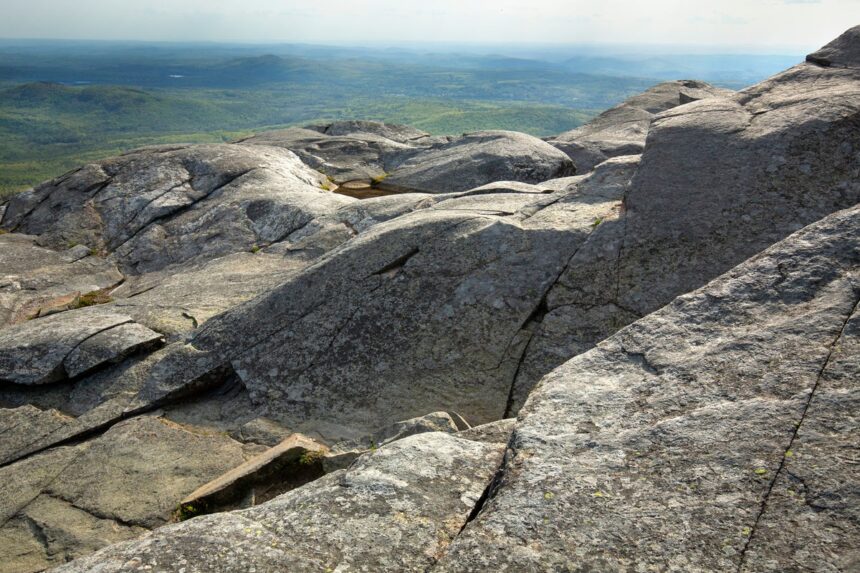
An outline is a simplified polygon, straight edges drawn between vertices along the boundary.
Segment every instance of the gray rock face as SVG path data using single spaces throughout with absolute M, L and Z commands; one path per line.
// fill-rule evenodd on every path
M 254 468 L 226 489 L 243 499 L 220 500 L 212 511 L 253 505 L 327 472 L 336 472 L 245 512 L 195 519 L 104 555 L 104 568 L 229 569 L 242 559 L 262 570 L 341 567 L 375 569 L 617 570 L 640 563 L 659 571 L 852 569 L 856 478 L 845 472 L 857 437 L 851 381 L 856 379 L 855 318 L 848 318 L 857 288 L 857 211 L 860 194 L 860 78 L 851 66 L 854 32 L 821 50 L 832 63 L 810 61 L 736 95 L 691 82 L 663 84 L 597 120 L 583 138 L 609 142 L 592 171 L 573 176 L 570 159 L 546 142 L 505 131 L 436 139 L 409 128 L 366 122 L 344 122 L 260 135 L 239 144 L 150 148 L 84 167 L 13 199 L 2 214 L 0 247 L 0 564 L 12 570 L 37 571 L 194 513 L 178 504 L 200 486 Z M 250 460 L 297 431 L 330 448 L 306 474 L 276 471 L 278 484 Z M 424 190 L 361 200 L 329 192 L 331 181 L 314 166 L 335 177 L 378 176 L 377 187 Z M 796 231 L 829 216 L 697 292 L 680 298 Z M 510 445 L 504 472 L 494 476 L 503 442 Z M 789 539 L 780 531 L 809 529 Z M 563 363 L 536 391 L 533 385 Z
M 695 292 L 684 296 L 561 366 L 544 379 L 521 412 L 502 477 L 478 517 L 465 528 L 435 571 L 515 571 L 580 570 L 626 571 L 639 566 L 653 570 L 722 571 L 850 570 L 857 562 L 856 473 L 846 459 L 860 444 L 856 417 L 858 325 L 860 293 L 860 207 L 833 215 L 794 235 Z
M 228 363 L 248 389 L 253 401 L 266 406 L 266 415 L 299 432 L 329 440 L 358 437 L 403 418 L 437 410 L 460 412 L 469 423 L 489 422 L 503 415 L 520 353 L 528 339 L 530 318 L 569 258 L 594 229 L 594 219 L 612 216 L 617 198 L 597 197 L 571 201 L 532 193 L 500 195 L 519 199 L 509 210 L 499 210 L 499 195 L 481 195 L 463 198 L 480 202 L 447 207 L 461 198 L 439 202 L 434 207 L 376 225 L 271 292 L 207 322 L 186 345 L 171 347 L 138 395 L 143 404 L 194 383 L 197 378 Z
M 854 68 L 860 67 L 860 26 L 855 26 L 844 33 L 835 40 L 821 49 L 807 56 L 807 61 L 811 63 L 827 67 L 831 66 L 835 67 Z
M 209 480 L 244 462 L 242 444 L 221 435 L 188 429 L 155 417 L 140 417 L 115 426 L 99 437 L 79 445 L 56 448 L 0 469 L 0 556 L 0 571 L 18 573 L 41 570 L 93 551 L 110 543 L 139 536 L 147 530 L 170 521 L 181 499 Z
M 81 295 L 117 286 L 124 278 L 114 264 L 90 254 L 89 249 L 81 245 L 58 252 L 37 246 L 37 237 L 10 233 L 0 235 L 0 327 L 67 310 L 79 303 Z
M 724 97 L 732 92 L 699 81 L 685 80 L 661 83 L 607 111 L 585 125 L 552 138 L 547 141 L 571 157 L 578 173 L 584 174 L 608 158 L 642 153 L 652 119 L 656 114 L 690 102 L 713 97 Z
M 226 509 L 256 505 L 288 490 L 322 476 L 322 459 L 329 449 L 299 434 L 293 434 L 287 439 L 193 491 L 180 502 L 180 511 L 194 515 L 222 511 Z
M 525 183 L 538 183 L 546 180 L 575 174 L 575 169 L 571 160 L 565 155 L 539 139 L 520 133 L 500 131 L 487 131 L 466 134 L 447 143 L 416 155 L 400 164 L 383 182 L 385 187 L 402 188 L 417 191 L 434 193 L 463 191 L 497 181 L 513 181 Z
M 518 378 L 518 394 L 523 398 L 541 375 L 623 326 L 655 310 L 821 217 L 860 202 L 860 71 L 805 63 L 731 96 L 705 99 L 667 110 L 653 119 L 642 159 L 625 192 L 622 217 L 600 225 L 547 296 L 547 312 L 529 348 Z
M 409 127 L 383 124 L 374 122 L 354 122 L 350 121 L 303 128 L 292 128 L 261 133 L 242 140 L 238 143 L 250 146 L 260 145 L 281 147 L 292 151 L 307 165 L 325 174 L 338 183 L 354 180 L 369 180 L 382 177 L 387 173 L 394 170 L 400 163 L 436 141 L 427 134 Z
M 460 432 L 457 436 L 464 439 L 492 443 L 500 443 L 507 444 L 516 423 L 516 419 L 509 418 L 467 429 Z
M 292 571 L 424 571 L 435 563 L 465 523 L 474 505 L 489 483 L 501 459 L 503 446 L 465 440 L 441 433 L 424 433 L 401 440 L 361 457 L 350 469 L 336 472 L 260 506 L 246 510 L 201 517 L 160 530 L 137 541 L 107 548 L 91 556 L 55 570 L 59 572 L 159 570 L 169 572 L 235 571 L 253 569 L 259 572 Z
M 381 430 L 374 435 L 371 440 L 371 444 L 380 446 L 420 433 L 433 432 L 456 433 L 458 429 L 457 425 L 453 418 L 447 412 L 436 412 L 426 415 L 399 422 Z
M 24 345 L 45 338 L 45 356 L 22 350 L 20 332 L 7 330 L 10 372 L 28 372 L 33 361 L 40 381 L 55 380 L 36 393 L 11 385 L 0 386 L 0 422 L 6 428 L 0 461 L 15 475 L 28 462 L 71 440 L 85 440 L 122 420 L 164 406 L 164 418 L 199 432 L 232 435 L 247 442 L 246 449 L 272 440 L 277 433 L 303 430 L 328 443 L 372 434 L 398 420 L 438 410 L 463 412 L 470 422 L 492 421 L 503 413 L 519 355 L 531 331 L 532 313 L 576 246 L 592 232 L 594 219 L 613 215 L 618 197 L 566 201 L 564 192 L 545 194 L 545 188 L 507 182 L 453 194 L 410 194 L 359 201 L 318 191 L 289 187 L 281 189 L 283 202 L 300 205 L 309 194 L 324 201 L 309 207 L 310 220 L 257 252 L 244 252 L 249 242 L 226 240 L 224 248 L 239 251 L 204 260 L 213 254 L 142 258 L 105 246 L 106 265 L 115 260 L 127 275 L 103 305 L 39 318 L 15 329 L 56 321 L 62 329 L 32 329 Z M 84 229 L 88 240 L 107 245 L 103 214 L 81 227 L 74 210 L 91 208 L 78 191 L 99 182 L 98 169 L 90 167 L 14 201 L 3 224 L 40 233 L 38 243 L 55 246 Z M 235 161 L 261 162 L 254 155 L 290 154 L 250 145 L 235 153 L 211 146 L 143 152 L 107 162 L 130 180 L 185 161 L 189 154 L 207 165 Z M 258 190 L 240 178 L 182 211 L 165 215 L 146 228 L 167 228 L 181 237 L 187 227 L 173 221 L 186 215 L 190 220 L 235 208 L 234 195 Z M 148 344 L 121 349 L 112 337 L 92 332 L 88 322 L 107 316 L 124 317 L 114 328 L 131 338 L 145 329 L 163 335 L 168 347 L 155 353 Z M 16 520 L 15 539 L 36 549 L 12 566 L 55 558 L 53 550 L 42 550 L 37 531 Z M 97 546 L 96 540 L 65 530 L 64 555 L 76 556 Z M 66 215 L 49 227 L 41 206 L 50 204 Z M 197 470 L 176 466 L 161 469 L 169 480 Z M 293 228 L 292 209 L 278 208 L 286 222 L 273 221 L 276 228 Z M 109 212 L 118 217 L 125 210 L 119 198 Z M 262 431 L 252 423 L 263 416 L 271 421 Z M 124 197 L 148 191 L 143 182 Z M 412 394 L 413 372 L 424 372 Z M 356 345 L 351 339 L 353 329 L 362 332 Z M 346 465 L 356 456 L 350 452 L 339 464 Z M 135 348 L 142 351 L 113 365 Z M 306 383 L 318 396 L 304 396 Z M 190 243 L 205 237 L 191 233 Z
M 428 140 L 431 136 L 425 132 L 409 126 L 368 121 L 354 120 L 332 122 L 328 124 L 314 125 L 308 126 L 308 128 L 330 136 L 368 135 L 376 135 L 398 143 L 409 144 Z
M 338 183 L 354 180 L 377 180 L 382 190 L 440 193 L 464 191 L 498 181 L 533 183 L 574 174 L 575 169 L 569 158 L 535 137 L 515 132 L 493 131 L 469 133 L 459 137 L 434 138 L 411 128 L 367 122 L 339 122 L 331 125 L 307 128 L 295 128 L 259 134 L 241 141 L 242 145 L 272 145 L 292 150 L 308 165 L 325 173 Z
M 326 210 L 351 202 L 349 198 L 329 193 L 323 189 L 325 178 L 302 164 L 295 155 L 282 149 L 225 145 L 149 148 L 85 167 L 12 198 L 2 222 L 2 228 L 39 235 L 40 245 L 56 248 L 75 242 L 113 255 L 122 269 L 136 273 L 157 271 L 171 265 L 208 259 L 280 240 Z
M 645 314 L 676 296 L 697 286 L 707 266 L 720 273 L 797 229 L 837 209 L 860 202 L 860 122 L 860 72 L 803 64 L 725 100 L 704 100 L 667 112 L 654 121 L 642 167 L 637 172 L 626 199 L 624 251 L 619 270 L 623 305 Z M 687 202 L 683 230 L 654 223 L 683 196 Z M 677 167 L 695 160 L 707 177 L 695 179 Z M 661 241 L 659 253 L 648 245 Z
M 0 330 L 0 380 L 24 385 L 43 384 L 77 376 L 107 362 L 117 361 L 142 347 L 157 345 L 161 339 L 161 335 L 133 322 L 129 317 L 92 308 L 58 314 Z

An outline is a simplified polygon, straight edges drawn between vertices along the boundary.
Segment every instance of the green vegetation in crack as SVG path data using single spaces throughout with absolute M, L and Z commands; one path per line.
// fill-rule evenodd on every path
M 110 297 L 108 293 L 110 289 L 101 289 L 99 290 L 93 291 L 80 295 L 76 303 L 71 307 L 74 309 L 110 303 L 114 300 Z
M 201 501 L 190 503 L 179 504 L 173 513 L 173 520 L 179 522 L 184 521 L 200 515 L 208 513 L 207 509 L 207 504 Z
M 384 173 L 382 174 L 371 178 L 371 186 L 375 187 L 382 183 L 389 175 L 388 173 Z

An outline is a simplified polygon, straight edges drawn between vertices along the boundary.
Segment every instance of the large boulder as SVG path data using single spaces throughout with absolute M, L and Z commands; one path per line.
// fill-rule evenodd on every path
M 642 153 L 651 122 L 656 114 L 690 102 L 713 97 L 727 96 L 732 91 L 715 87 L 700 81 L 685 80 L 661 83 L 604 112 L 583 126 L 548 139 L 549 143 L 569 155 L 574 162 L 578 174 L 586 173 L 605 160 L 612 157 Z
M 563 153 L 537 138 L 525 134 L 503 131 L 485 131 L 466 134 L 447 143 L 417 154 L 400 164 L 383 182 L 384 187 L 434 193 L 463 191 L 497 181 L 515 181 L 525 183 L 537 183 L 551 179 L 575 174 L 573 162 Z

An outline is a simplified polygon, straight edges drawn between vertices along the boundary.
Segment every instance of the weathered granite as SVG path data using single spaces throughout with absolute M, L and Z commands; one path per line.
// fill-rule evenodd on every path
M 165 572 L 254 570 L 260 573 L 280 571 L 424 571 L 440 557 L 468 519 L 470 512 L 491 480 L 501 458 L 503 446 L 464 440 L 442 433 L 423 433 L 400 440 L 363 456 L 348 469 L 336 472 L 255 508 L 201 517 L 159 530 L 137 541 L 116 545 L 55 570 L 59 572 L 160 570 Z
M 463 191 L 497 181 L 513 181 L 525 183 L 537 183 L 549 179 L 567 176 L 575 173 L 573 162 L 563 153 L 535 137 L 520 133 L 504 131 L 485 131 L 465 134 L 448 142 L 417 154 L 403 162 L 384 179 L 380 186 L 430 193 Z
M 860 70 L 803 63 L 756 85 L 729 96 L 716 96 L 669 109 L 654 117 L 641 161 L 623 196 L 624 209 L 619 220 L 603 222 L 579 252 L 547 297 L 547 314 L 529 348 L 518 378 L 520 402 L 541 375 L 625 325 L 665 305 L 675 297 L 696 288 L 799 229 L 835 211 L 860 202 Z M 834 54 L 848 53 L 844 44 L 831 45 Z
M 9 559 L 0 560 L 0 570 L 21 572 L 40 571 L 120 540 L 136 537 L 146 530 L 171 521 L 182 498 L 207 481 L 242 463 L 244 456 L 242 445 L 225 436 L 183 427 L 160 418 L 144 416 L 118 424 L 100 436 L 80 444 L 55 448 L 0 469 L 0 482 L 3 494 L 0 506 L 0 546 Z
M 715 87 L 700 81 L 685 80 L 661 83 L 604 112 L 583 126 L 548 139 L 549 143 L 569 155 L 573 161 L 579 174 L 584 174 L 611 157 L 642 153 L 651 122 L 656 114 L 692 101 L 729 95 L 730 90 Z
M 435 571 L 604 571 L 657 570 L 699 572 L 789 570 L 848 570 L 856 560 L 856 471 L 843 457 L 860 446 L 852 404 L 857 383 L 858 305 L 860 298 L 860 207 L 851 208 L 813 224 L 691 294 L 684 295 L 547 375 L 520 413 L 500 480 L 477 517 L 461 533 Z

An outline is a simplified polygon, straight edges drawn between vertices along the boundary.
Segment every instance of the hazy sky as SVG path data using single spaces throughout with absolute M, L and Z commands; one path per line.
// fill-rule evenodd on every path
M 341 43 L 461 42 L 496 43 L 613 43 L 709 45 L 734 49 L 816 48 L 860 21 L 860 0 L 386 0 L 0 0 L 0 38 L 122 39 L 142 40 Z

